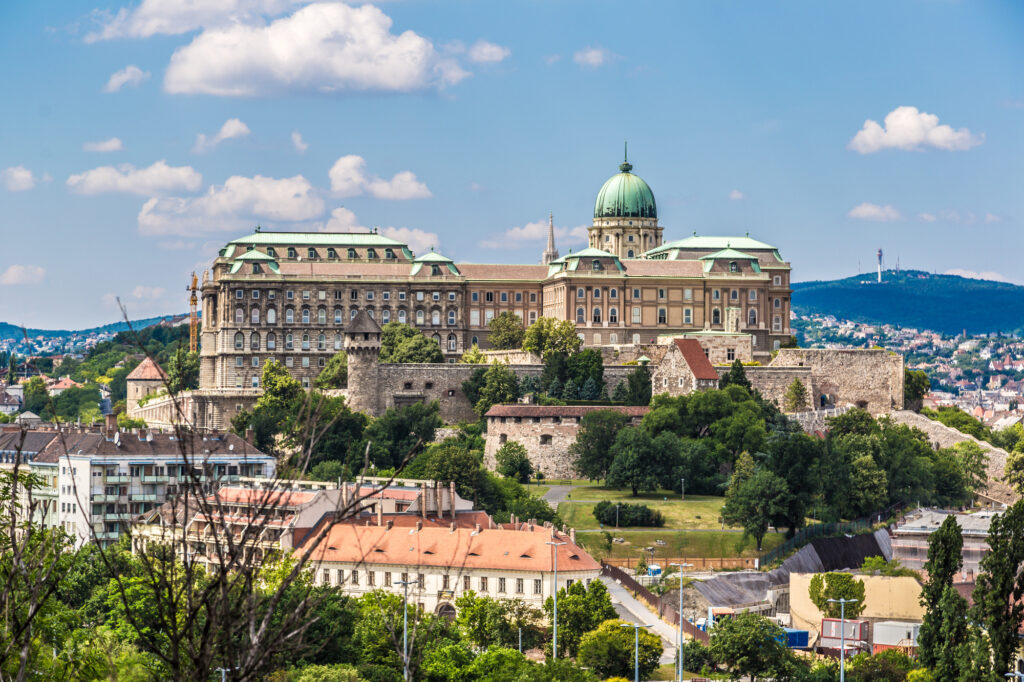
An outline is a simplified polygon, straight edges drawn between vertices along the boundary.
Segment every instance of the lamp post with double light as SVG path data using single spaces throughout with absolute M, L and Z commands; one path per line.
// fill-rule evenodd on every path
M 407 682 L 410 680 L 409 671 L 408 641 L 408 586 L 411 584 L 417 584 L 419 580 L 416 579 L 412 580 L 401 580 L 396 583 L 403 586 L 403 679 Z
M 840 682 L 845 682 L 845 660 L 846 656 L 845 651 L 845 604 L 850 603 L 857 603 L 858 599 L 849 599 L 843 598 L 837 599 L 831 598 L 827 600 L 830 603 L 839 603 L 841 608 L 841 655 Z
M 634 628 L 635 634 L 635 650 L 634 655 L 635 671 L 634 682 L 639 682 L 640 678 L 639 673 L 639 628 L 648 628 L 652 625 L 638 624 L 624 624 L 619 625 L 625 628 L 631 627 Z
M 677 644 L 678 650 L 678 682 L 683 682 L 684 666 L 685 661 L 684 656 L 683 617 L 683 578 L 682 573 L 685 568 L 693 567 L 693 565 L 688 563 L 670 563 L 669 566 L 674 566 L 679 568 L 680 575 L 679 580 L 679 600 L 678 623 L 678 640 Z

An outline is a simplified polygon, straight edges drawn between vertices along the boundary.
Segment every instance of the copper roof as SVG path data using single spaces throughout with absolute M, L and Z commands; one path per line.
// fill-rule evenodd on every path
M 696 379 L 703 380 L 718 380 L 719 376 L 717 372 L 711 364 L 698 340 L 694 339 L 676 338 L 674 342 Z
M 126 378 L 126 380 L 152 380 L 167 381 L 167 375 L 162 368 L 147 356 L 142 361 Z
M 649 406 L 623 406 L 619 405 L 597 406 L 584 405 L 570 406 L 552 406 L 513 404 L 499 404 L 491 407 L 485 416 L 494 417 L 581 417 L 590 412 L 605 410 L 612 410 L 630 417 L 641 417 L 651 410 Z
M 340 524 L 333 526 L 310 556 L 310 561 L 365 564 L 381 564 L 413 567 L 422 566 L 510 570 L 536 572 L 553 570 L 553 548 L 545 543 L 551 540 L 551 529 L 536 526 L 534 531 L 494 529 L 471 530 L 467 528 L 440 528 L 424 526 L 421 530 Z M 559 571 L 598 571 L 601 566 L 580 547 L 570 542 L 568 537 L 559 534 L 558 541 L 567 543 L 557 547 Z M 301 555 L 301 548 L 295 552 Z

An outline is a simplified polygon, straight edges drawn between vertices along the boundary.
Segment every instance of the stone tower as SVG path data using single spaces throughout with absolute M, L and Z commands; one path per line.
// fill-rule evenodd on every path
M 360 310 L 347 326 L 344 333 L 344 345 L 347 356 L 348 370 L 348 406 L 354 411 L 363 412 L 372 416 L 378 415 L 380 402 L 378 379 L 378 366 L 381 347 L 381 329 L 365 310 Z
M 555 241 L 553 223 L 553 213 L 549 213 L 549 222 L 547 246 L 542 255 L 542 264 L 546 265 L 559 258 L 559 253 L 555 245 Z

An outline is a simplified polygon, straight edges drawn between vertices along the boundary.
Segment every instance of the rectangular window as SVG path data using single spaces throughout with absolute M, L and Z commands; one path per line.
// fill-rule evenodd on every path
M 537 296 L 536 292 L 531 292 L 530 295 L 530 302 L 536 302 L 537 300 Z
M 667 312 L 665 308 L 658 308 L 658 324 L 667 324 Z
M 375 586 L 375 571 L 367 571 L 367 585 L 371 586 Z
M 488 592 L 488 577 L 480 577 L 479 582 L 481 592 Z
M 449 292 L 448 295 L 448 300 L 450 301 L 454 301 L 456 300 L 456 296 L 455 292 Z
M 776 286 L 780 286 L 781 284 L 781 276 L 777 275 L 773 277 L 773 285 Z
M 659 288 L 658 291 L 658 299 L 663 301 L 666 297 L 666 290 L 663 288 Z
M 252 293 L 252 298 L 255 299 L 259 299 L 259 294 L 261 293 L 257 290 L 253 290 Z
M 485 324 L 489 324 L 489 323 L 494 317 L 494 310 L 489 309 L 485 311 Z
M 637 300 L 641 298 L 640 289 L 638 288 L 633 288 L 632 291 L 632 298 Z
M 359 295 L 358 290 L 351 290 L 350 293 L 350 300 L 358 300 Z
M 292 368 L 294 364 L 294 358 L 291 356 L 287 356 L 285 359 L 285 366 L 288 368 Z
M 382 300 L 385 301 L 389 301 L 390 299 L 390 292 L 388 291 L 384 291 L 386 292 L 382 292 Z
M 289 300 L 293 300 L 294 298 L 294 292 L 292 291 L 287 291 L 286 294 L 286 299 Z
M 398 293 L 398 298 L 401 302 L 402 301 L 406 300 L 406 292 L 402 291 L 401 291 L 399 292 Z
M 391 586 L 392 582 L 392 573 L 389 571 L 383 573 L 384 581 L 384 586 L 387 587 Z
M 463 591 L 467 591 L 471 590 L 471 577 L 467 575 L 463 577 Z
M 716 301 L 720 300 L 721 296 L 721 293 L 719 289 L 715 289 L 712 293 L 712 298 L 715 302 Z
M 684 324 L 692 324 L 692 308 L 684 308 L 683 320 Z
M 493 302 L 494 300 L 494 296 L 493 292 L 486 292 L 485 295 L 485 302 Z
M 536 596 L 542 594 L 542 579 L 533 579 L 533 592 Z
M 367 291 L 366 294 L 366 301 L 370 301 L 374 300 L 374 292 L 372 291 Z
M 359 570 L 352 570 L 350 574 L 350 579 L 353 585 L 359 585 Z
M 447 573 L 442 576 L 442 589 L 446 590 L 450 589 L 450 577 Z
M 693 289 L 691 288 L 685 288 L 684 291 L 684 300 L 689 301 L 693 300 Z
M 637 324 L 641 324 L 641 308 L 638 306 L 634 306 L 632 309 L 632 323 Z
M 474 302 L 478 302 L 479 300 L 479 292 L 471 292 L 471 301 Z
M 730 290 L 730 299 L 734 301 L 738 300 L 739 298 L 739 292 L 737 289 L 734 289 Z
M 735 349 L 733 348 L 728 348 L 726 352 L 727 358 L 727 360 L 731 362 L 735 360 Z
M 251 366 L 255 368 L 259 368 L 259 360 L 258 356 L 255 356 L 251 358 Z
M 524 579 L 520 578 L 516 578 L 516 594 L 524 594 Z
M 470 322 L 471 326 L 479 326 L 480 322 L 480 311 L 476 309 L 470 310 Z
M 310 298 L 310 292 L 309 290 L 305 290 L 302 292 L 302 296 L 303 300 L 309 300 Z
M 432 300 L 435 301 L 439 301 L 440 299 L 440 292 L 434 291 L 436 292 L 432 292 Z
M 498 593 L 505 593 L 506 589 L 506 579 L 503 577 L 498 577 Z
M 536 322 L 537 320 L 537 312 L 535 311 L 530 311 L 529 316 L 529 323 L 532 324 Z
M 241 356 L 237 356 L 235 360 L 235 366 L 241 368 L 239 367 L 243 367 L 244 363 L 244 358 Z
M 318 293 L 318 300 L 326 300 L 326 291 L 324 290 L 319 290 Z

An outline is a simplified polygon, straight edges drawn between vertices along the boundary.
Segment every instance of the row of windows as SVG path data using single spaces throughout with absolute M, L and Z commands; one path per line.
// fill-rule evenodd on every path
M 474 309 L 470 311 L 470 326 L 480 326 L 481 322 L 481 311 Z M 495 316 L 495 311 L 492 309 L 483 310 L 483 324 L 488 325 Z M 533 324 L 537 319 L 538 314 L 537 311 L 528 311 L 528 324 Z M 523 310 L 512 311 L 522 321 L 523 319 Z
M 380 252 L 373 248 L 367 248 L 365 258 L 370 259 L 377 259 L 382 257 L 385 259 L 397 259 L 393 249 L 387 248 Z M 320 258 L 320 251 L 311 247 L 305 249 L 306 258 L 311 259 L 316 259 Z M 287 258 L 298 258 L 300 251 L 294 247 L 287 247 L 285 253 Z M 358 250 L 348 247 L 345 251 L 345 257 L 349 259 L 355 259 L 359 258 Z M 329 246 L 326 250 L 326 258 L 331 259 L 338 259 L 338 253 L 336 249 Z M 273 258 L 278 258 L 277 250 L 273 247 L 267 247 L 266 251 L 267 255 Z M 248 250 L 252 250 L 251 246 Z
M 260 350 L 262 338 L 260 333 L 252 332 L 249 336 L 248 350 Z M 234 337 L 234 350 L 246 350 L 246 338 L 242 332 L 237 332 Z M 277 335 L 273 332 L 268 332 L 265 337 L 266 350 L 277 350 Z M 301 350 L 311 350 L 313 341 L 310 334 L 302 334 L 299 341 Z M 327 350 L 327 334 L 321 333 L 316 336 L 315 345 L 316 350 Z M 295 348 L 295 335 L 288 333 L 284 335 L 284 350 L 291 350 Z M 333 338 L 333 350 L 340 350 L 342 346 L 342 337 L 341 333 L 334 333 Z
M 360 572 L 357 568 L 347 572 L 343 569 L 323 569 L 321 573 L 321 584 L 334 585 L 343 585 L 347 583 L 354 586 L 360 585 Z M 389 571 L 381 571 L 381 584 L 384 588 L 409 582 L 409 574 L 404 572 L 400 573 L 393 573 Z M 378 586 L 378 571 L 364 571 L 367 586 Z M 522 578 L 511 579 L 516 594 L 525 594 L 526 580 Z M 441 577 L 441 590 L 453 590 L 453 582 L 450 575 L 444 573 Z M 490 582 L 487 576 L 477 578 L 478 592 L 488 592 Z M 498 594 L 506 593 L 509 580 L 503 577 L 496 578 Z M 418 573 L 413 589 L 425 590 L 425 577 L 423 573 Z M 532 579 L 533 595 L 542 595 L 542 579 Z M 467 591 L 472 590 L 472 577 L 465 574 L 462 578 L 462 590 Z M 570 586 L 572 581 L 567 582 Z
M 499 302 L 505 303 L 511 300 L 518 303 L 524 302 L 524 293 L 520 291 L 512 292 L 503 291 L 497 293 Z M 482 292 L 484 302 L 495 302 L 495 292 Z M 470 293 L 472 302 L 479 302 L 481 292 L 474 291 Z M 537 302 L 537 292 L 529 292 L 529 302 Z
M 308 325 L 313 323 L 312 310 L 305 308 L 300 311 L 299 318 L 302 324 Z M 328 316 L 326 308 L 321 308 L 316 311 L 316 325 L 327 325 Z M 414 311 L 415 325 L 427 325 L 427 311 L 421 310 Z M 430 326 L 441 326 L 442 312 L 438 310 L 430 311 Z M 293 309 L 287 308 L 284 313 L 284 324 L 295 324 L 297 318 Z M 266 312 L 266 324 L 277 324 L 277 310 L 270 307 Z M 241 308 L 235 308 L 235 325 L 245 325 L 245 311 Z M 344 309 L 334 308 L 333 323 L 339 325 L 344 323 Z M 457 325 L 457 310 L 448 310 L 446 317 L 448 326 L 452 327 Z M 251 324 L 256 325 L 260 324 L 260 310 L 255 308 L 250 311 L 249 319 Z M 386 324 L 392 321 L 392 311 L 385 309 L 380 312 L 381 323 Z M 409 320 L 407 313 L 404 309 L 399 309 L 395 316 L 397 321 L 404 324 Z M 356 316 L 358 309 L 352 307 L 347 318 L 352 319 Z M 371 319 L 376 319 L 376 311 L 372 309 L 366 309 Z M 531 312 L 531 323 L 536 321 L 536 312 Z
M 308 290 L 302 290 L 297 297 L 296 292 L 290 290 L 285 292 L 285 298 L 290 301 L 299 298 L 303 300 L 313 300 L 315 294 L 315 300 L 327 300 L 327 290 L 314 291 Z M 414 291 L 413 296 L 418 302 L 426 300 L 427 292 L 421 291 Z M 352 288 L 349 292 L 349 300 L 360 300 L 360 291 Z M 363 297 L 368 301 L 375 300 L 376 292 L 372 290 L 366 290 Z M 277 290 L 266 290 L 266 296 L 267 300 L 277 300 Z M 441 292 L 434 291 L 429 293 L 431 301 L 440 301 L 442 297 Z M 261 296 L 261 290 L 255 289 L 250 291 L 250 295 L 253 300 L 258 300 Z M 380 292 L 381 300 L 387 301 L 391 300 L 392 291 Z M 240 289 L 235 289 L 235 299 L 245 299 L 245 290 Z M 343 290 L 335 290 L 333 300 L 344 300 Z M 397 300 L 403 301 L 407 299 L 407 291 L 397 291 Z M 456 301 L 456 292 L 448 292 L 447 297 L 449 301 Z

